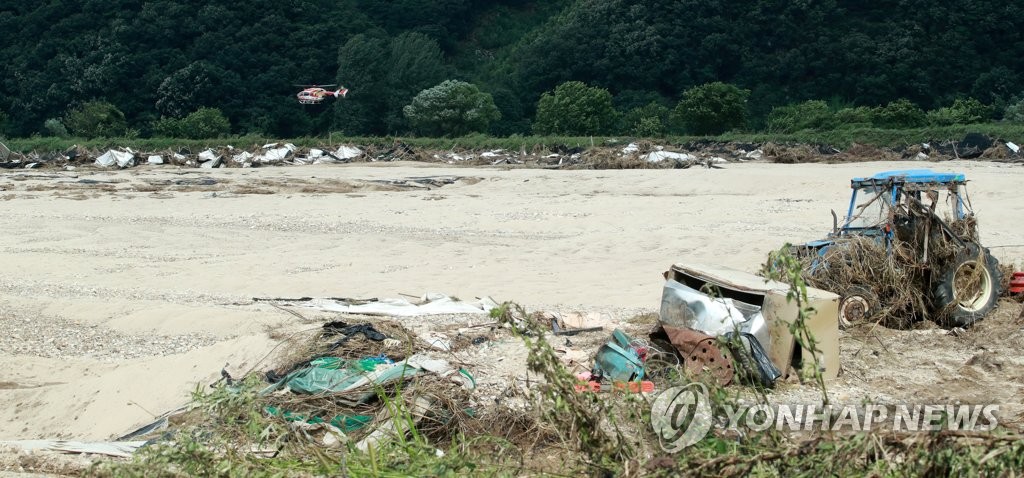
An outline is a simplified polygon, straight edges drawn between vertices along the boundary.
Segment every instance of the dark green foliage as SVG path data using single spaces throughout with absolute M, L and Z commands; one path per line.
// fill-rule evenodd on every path
M 909 128 L 922 126 L 928 123 L 925 112 L 919 107 L 908 100 L 901 98 L 882 107 L 874 108 L 872 116 L 872 122 L 875 126 L 887 128 Z
M 741 89 L 733 85 L 720 82 L 714 82 L 691 88 L 684 93 L 682 98 L 671 114 L 689 133 L 701 135 L 713 134 L 720 134 L 727 131 L 743 128 L 746 123 L 746 101 L 750 94 L 749 90 Z
M 69 132 L 62 122 L 58 119 L 54 118 L 49 118 L 44 123 L 44 129 L 46 133 L 50 136 L 54 136 L 63 138 L 69 136 Z
M 433 136 L 462 136 L 472 132 L 486 132 L 491 121 L 498 119 L 500 115 L 491 95 L 480 91 L 475 85 L 457 80 L 447 80 L 432 88 L 421 91 L 403 111 L 415 130 L 422 134 Z
M 103 101 L 92 101 L 83 104 L 69 111 L 63 122 L 74 135 L 87 138 L 124 136 L 128 129 L 124 114 L 113 104 Z
M 255 0 L 240 8 L 237 2 L 171 0 L 101 2 L 35 1 L 0 6 L 0 32 L 15 32 L 0 39 L 5 74 L 0 77 L 0 108 L 10 116 L 1 134 L 20 137 L 47 131 L 44 122 L 91 98 L 103 99 L 124 113 L 128 126 L 140 128 L 163 116 L 179 118 L 204 106 L 221 110 L 236 132 L 298 137 L 342 130 L 346 134 L 406 134 L 410 128 L 401 110 L 419 92 L 449 78 L 470 82 L 491 93 L 502 117 L 490 125 L 492 134 L 528 133 L 542 94 L 569 80 L 609 90 L 618 110 L 630 118 L 610 128 L 624 134 L 638 129 L 655 134 L 660 128 L 651 116 L 631 118 L 629 114 L 655 101 L 671 108 L 692 87 L 717 81 L 750 90 L 744 127 L 761 129 L 773 108 L 812 99 L 827 99 L 837 127 L 901 127 L 925 124 L 929 120 L 896 100 L 903 98 L 932 113 L 934 122 L 960 121 L 950 109 L 957 98 L 973 98 L 994 108 L 990 116 L 1000 119 L 1024 90 L 1024 31 L 1013 20 L 1012 1 L 980 0 L 970 2 L 899 0 L 884 2 L 749 0 L 576 0 L 401 0 L 392 2 L 304 0 L 281 2 Z M 351 88 L 348 99 L 303 106 L 295 103 L 296 84 L 319 84 L 336 82 Z M 862 108 L 885 104 L 866 123 Z M 826 123 L 812 122 L 811 128 L 828 128 Z
M 1003 115 L 1004 120 L 1012 122 L 1024 122 L 1024 98 L 1022 98 L 1010 103 L 1005 109 Z
M 820 100 L 810 100 L 801 103 L 777 107 L 770 112 L 767 119 L 766 130 L 771 133 L 792 133 L 804 130 L 812 130 L 831 129 L 837 125 L 838 119 L 825 102 Z M 856 111 L 849 111 L 844 118 L 856 121 Z M 860 110 L 864 112 L 864 120 L 871 119 L 865 110 Z
M 985 122 L 991 120 L 995 111 L 994 107 L 982 104 L 981 102 L 973 98 L 955 100 L 951 106 L 927 112 L 927 117 L 930 124 L 938 126 L 945 126 L 957 124 L 972 124 Z
M 379 111 L 374 114 L 384 114 L 385 130 L 379 133 L 395 134 L 405 132 L 408 128 L 402 109 L 409 104 L 416 94 L 446 79 L 448 73 L 441 50 L 437 42 L 428 36 L 418 33 L 405 33 L 391 40 L 388 55 L 384 61 L 386 88 L 384 92 L 385 111 Z
M 183 118 L 164 117 L 153 123 L 153 130 L 157 135 L 177 138 L 200 139 L 210 139 L 225 136 L 230 132 L 230 123 L 220 110 L 213 108 L 201 108 Z
M 349 88 L 349 97 L 335 105 L 336 119 L 336 129 L 348 134 L 358 135 L 379 134 L 385 131 L 382 113 L 386 108 L 387 89 L 385 83 L 387 76 L 383 60 L 387 55 L 387 40 L 363 34 L 357 34 L 351 38 L 339 49 L 337 82 Z
M 670 114 L 669 108 L 657 102 L 653 102 L 641 107 L 636 107 L 623 114 L 620 123 L 619 131 L 633 136 L 644 137 L 655 137 L 664 135 L 667 132 Z
M 218 104 L 221 99 L 236 94 L 240 90 L 237 75 L 233 75 L 221 68 L 204 61 L 198 61 L 176 71 L 163 80 L 157 90 L 156 108 L 162 115 L 176 118 L 180 118 L 202 107 Z
M 872 108 L 862 106 L 857 107 L 845 108 L 835 111 L 835 121 L 838 127 L 846 128 L 851 127 L 866 127 L 871 126 L 873 112 Z
M 533 128 L 535 134 L 586 135 L 597 135 L 609 133 L 617 118 L 617 113 L 613 107 L 611 94 L 605 89 L 588 86 L 582 82 L 572 81 L 561 84 L 552 92 L 544 93 L 538 103 L 536 119 Z

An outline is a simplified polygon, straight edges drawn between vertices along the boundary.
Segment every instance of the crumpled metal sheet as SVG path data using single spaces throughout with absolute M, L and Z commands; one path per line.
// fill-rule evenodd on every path
M 660 315 L 660 321 L 663 325 L 679 328 L 686 328 L 702 332 L 714 338 L 735 331 L 748 333 L 754 336 L 766 350 L 771 341 L 766 321 L 759 306 L 745 303 L 729 298 L 715 298 L 669 278 L 665 283 L 663 291 Z

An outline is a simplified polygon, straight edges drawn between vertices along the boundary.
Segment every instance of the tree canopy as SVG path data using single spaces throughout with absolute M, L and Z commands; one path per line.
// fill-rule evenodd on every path
M 406 134 L 414 129 L 402 111 L 421 92 L 447 79 L 464 81 L 491 95 L 501 117 L 487 126 L 493 134 L 530 133 L 543 95 L 569 81 L 608 91 L 622 119 L 610 130 L 656 134 L 669 126 L 659 105 L 672 108 L 694 87 L 718 82 L 748 91 L 744 118 L 748 128 L 763 128 L 774 108 L 817 100 L 826 103 L 838 122 L 865 120 L 862 107 L 873 109 L 873 124 L 938 123 L 1017 115 L 1024 92 L 1024 31 L 1013 21 L 1019 11 L 998 0 L 888 0 L 875 2 L 763 0 L 544 0 L 403 0 L 388 2 L 361 0 L 253 0 L 240 9 L 237 2 L 169 0 L 44 0 L 37 2 L 9 2 L 0 8 L 0 51 L 5 73 L 0 79 L 0 111 L 7 113 L 0 134 L 23 136 L 60 130 L 56 123 L 91 101 L 114 105 L 130 128 L 146 136 L 160 118 L 183 118 L 201 108 L 217 108 L 229 122 L 232 132 L 288 136 L 314 135 L 334 131 L 366 135 Z M 348 99 L 301 106 L 293 99 L 301 84 L 333 83 L 349 87 Z

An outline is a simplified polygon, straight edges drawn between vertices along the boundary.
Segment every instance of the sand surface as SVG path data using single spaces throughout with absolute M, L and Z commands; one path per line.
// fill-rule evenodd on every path
M 1002 262 L 1021 265 L 1024 258 L 1021 189 L 1024 167 L 986 162 L 813 164 L 787 165 L 756 162 L 727 164 L 724 169 L 564 171 L 535 169 L 449 168 L 410 163 L 211 170 L 151 169 L 2 172 L 0 178 L 0 324 L 5 329 L 0 341 L 0 440 L 44 438 L 103 440 L 118 436 L 187 401 L 191 391 L 217 380 L 222 367 L 239 374 L 257 365 L 277 343 L 267 332 L 294 323 L 295 317 L 251 299 L 255 297 L 391 297 L 435 291 L 465 298 L 486 296 L 534 307 L 562 306 L 616 312 L 658 308 L 663 272 L 672 262 L 696 261 L 756 272 L 768 251 L 784 244 L 822 237 L 831 227 L 830 208 L 842 215 L 847 205 L 849 178 L 891 169 L 928 167 L 966 173 L 983 240 L 993 251 Z M 1018 358 L 1005 358 L 989 378 L 1019 398 L 1023 367 Z M 957 383 L 963 372 L 937 363 L 908 394 L 934 383 Z M 912 350 L 924 343 L 909 331 L 891 341 Z M 885 381 L 886 371 L 860 364 L 850 370 Z M 958 346 L 951 363 L 971 358 L 978 344 Z M 895 376 L 909 359 L 884 355 Z M 847 375 L 847 388 L 855 391 L 860 386 Z M 407 180 L 439 176 L 438 181 Z

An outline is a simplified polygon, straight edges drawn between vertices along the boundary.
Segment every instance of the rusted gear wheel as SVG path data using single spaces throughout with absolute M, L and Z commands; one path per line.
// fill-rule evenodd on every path
M 840 327 L 847 328 L 855 324 L 865 322 L 875 314 L 878 310 L 879 301 L 876 294 L 869 288 L 864 286 L 851 286 L 842 297 L 839 306 L 839 317 Z

